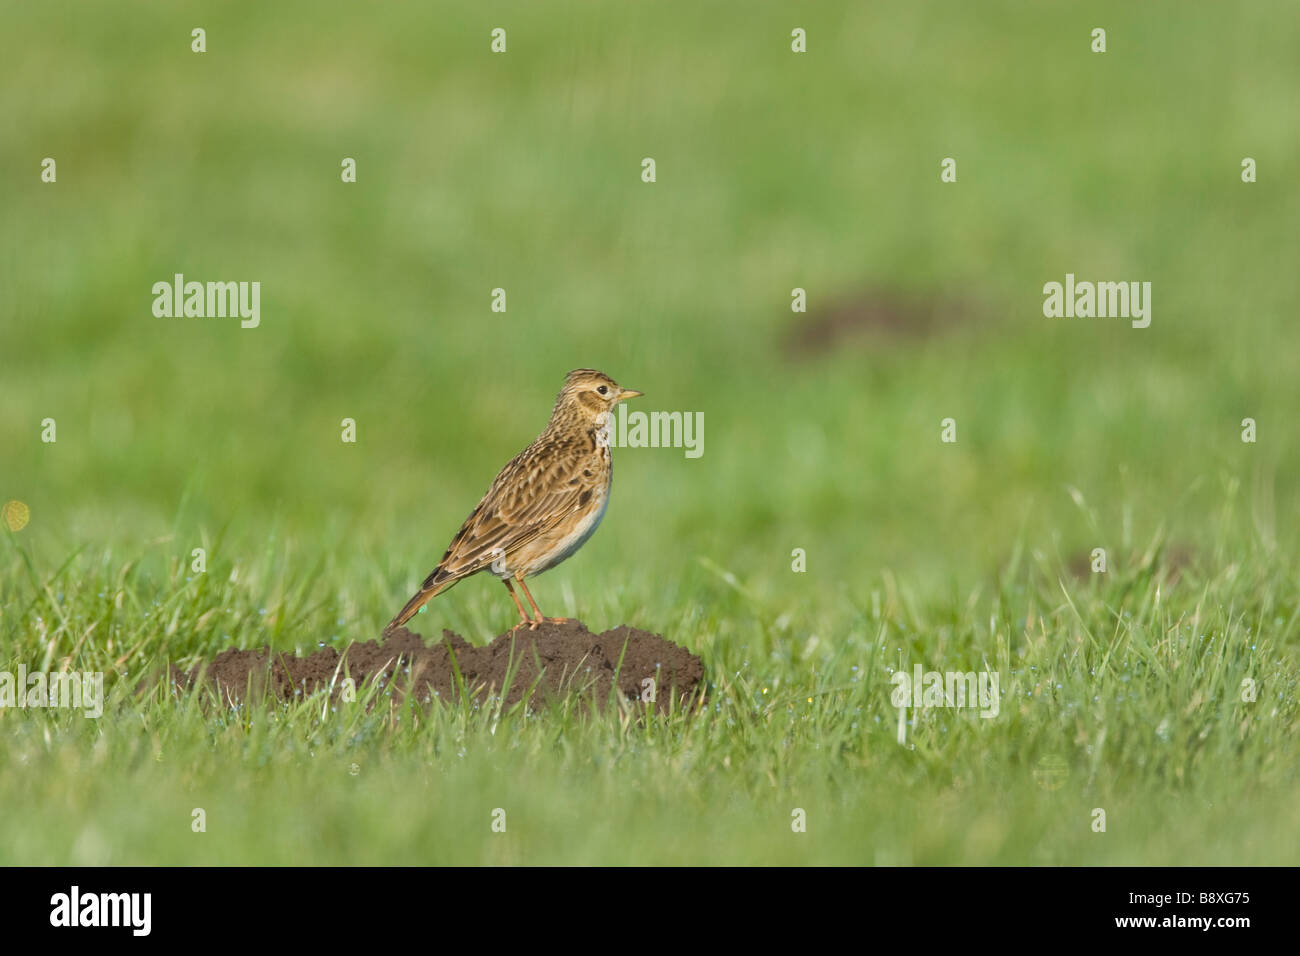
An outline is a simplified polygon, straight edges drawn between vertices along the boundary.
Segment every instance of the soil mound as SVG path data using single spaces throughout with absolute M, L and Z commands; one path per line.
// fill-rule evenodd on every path
M 359 700 L 370 683 L 378 678 L 398 699 L 412 691 L 422 703 L 437 698 L 458 702 L 462 690 L 480 705 L 499 698 L 505 688 L 505 706 L 511 706 L 528 695 L 530 706 L 571 694 L 591 695 L 602 708 L 614 684 L 628 700 L 652 700 L 660 712 L 666 712 L 672 699 L 680 709 L 698 701 L 704 689 L 704 671 L 701 659 L 660 636 L 623 625 L 595 636 L 581 622 L 571 621 L 505 632 L 482 648 L 445 629 L 440 642 L 427 646 L 421 636 L 401 627 L 387 634 L 383 640 L 353 644 L 341 651 L 326 647 L 306 657 L 271 651 L 227 649 L 205 666 L 185 671 L 172 667 L 173 683 L 186 690 L 200 677 L 225 700 L 241 701 L 251 693 L 289 702 L 333 686 L 332 696 L 342 695 L 345 676 L 353 679 Z
M 788 327 L 784 339 L 785 353 L 793 358 L 807 358 L 831 352 L 860 337 L 883 336 L 898 340 L 919 340 L 934 337 L 948 330 L 980 320 L 983 310 L 974 300 L 930 297 L 888 289 L 872 288 L 833 301 L 801 318 L 806 319 Z

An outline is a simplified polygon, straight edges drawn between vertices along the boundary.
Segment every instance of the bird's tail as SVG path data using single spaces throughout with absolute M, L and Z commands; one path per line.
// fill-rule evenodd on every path
M 442 569 L 438 569 L 430 575 L 419 589 L 385 628 L 385 633 L 402 626 L 414 616 L 426 602 L 438 594 L 448 589 L 460 579 L 447 576 L 438 577 Z

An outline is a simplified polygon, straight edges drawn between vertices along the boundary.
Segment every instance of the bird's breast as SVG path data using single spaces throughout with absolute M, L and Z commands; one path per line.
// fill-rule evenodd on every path
M 584 510 L 566 529 L 561 536 L 552 540 L 551 545 L 532 570 L 526 573 L 536 574 L 554 567 L 575 553 L 594 533 L 603 519 L 609 503 L 612 474 L 607 471 L 607 479 L 603 484 L 596 487 Z M 608 454 L 608 449 L 603 450 Z

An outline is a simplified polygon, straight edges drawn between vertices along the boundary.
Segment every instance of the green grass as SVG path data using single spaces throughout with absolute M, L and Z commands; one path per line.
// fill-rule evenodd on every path
M 104 670 L 110 696 L 100 720 L 60 711 L 0 710 L 0 863 L 1291 863 L 1300 857 L 1300 746 L 1297 742 L 1300 354 L 1294 343 L 1300 136 L 1293 118 L 1300 24 L 1282 1 L 1183 11 L 1177 4 L 1061 4 L 752 5 L 740 19 L 721 5 L 572 3 L 483 9 L 277 5 L 5 5 L 0 33 L 0 210 L 0 499 L 27 502 L 32 523 L 0 538 L 0 668 Z M 204 710 L 194 700 L 131 696 L 136 679 L 171 660 L 189 665 L 230 646 L 309 651 L 373 637 L 421 579 L 498 468 L 540 430 L 565 371 L 591 365 L 646 393 L 642 408 L 705 412 L 705 451 L 617 449 L 617 489 L 599 535 L 532 589 L 547 612 L 658 631 L 702 656 L 713 687 L 707 712 L 662 718 L 462 707 Z M 801 360 L 782 344 L 790 330 L 866 290 L 971 304 L 969 315 L 926 335 L 865 333 Z M 919 663 L 929 670 L 998 670 L 1003 709 L 993 720 L 946 708 L 917 712 L 900 747 L 889 674 Z M 173 275 L 262 281 L 262 327 L 152 317 L 150 287 Z M 1041 287 L 1064 276 L 1153 282 L 1153 325 L 1043 318 Z M 415 624 L 486 642 L 516 615 L 499 584 L 476 578 L 437 598 Z M 1107 574 L 1075 573 L 1094 547 L 1108 549 Z M 509 54 L 487 52 L 491 27 L 509 29 Z M 1106 26 L 1110 52 L 1088 53 L 1088 32 Z M 208 28 L 208 54 L 189 53 L 189 30 Z M 808 29 L 809 54 L 788 52 L 794 25 Z M 341 157 L 358 158 L 358 183 L 339 183 Z M 793 287 L 808 289 L 810 314 L 788 311 Z M 1259 183 L 1240 183 L 1241 157 L 1258 159 Z M 958 159 L 958 183 L 938 182 L 942 157 Z M 38 181 L 43 156 L 57 158 L 58 183 Z M 642 157 L 657 158 L 658 183 L 639 182 Z M 494 287 L 508 289 L 508 313 L 488 310 Z M 938 441 L 945 417 L 958 420 L 958 443 Z M 1244 417 L 1258 420 L 1259 442 L 1239 440 Z M 358 421 L 356 445 L 338 440 L 345 417 Z M 40 442 L 42 419 L 57 420 L 58 442 Z M 193 808 L 207 811 L 207 833 L 190 832 Z M 791 572 L 792 549 L 807 550 L 807 573 Z M 807 833 L 791 833 L 793 808 L 807 811 Z
M 1098 583 L 1061 580 L 1045 557 L 1025 552 L 986 591 L 928 604 L 892 578 L 827 613 L 844 627 L 834 638 L 810 635 L 791 614 L 747 616 L 739 592 L 702 581 L 659 614 L 696 607 L 689 631 L 714 680 L 709 705 L 700 713 L 657 717 L 623 711 L 584 718 L 570 705 L 530 712 L 440 703 L 427 712 L 374 689 L 355 704 L 326 705 L 319 697 L 292 706 L 213 709 L 158 691 L 141 701 L 117 680 L 100 720 L 60 711 L 9 712 L 0 745 L 8 802 L 39 817 L 7 813 L 0 828 L 12 862 L 141 863 L 739 862 L 756 863 L 1286 863 L 1297 853 L 1295 590 L 1288 582 L 1251 572 L 1252 560 L 1203 574 L 1185 568 L 1171 586 L 1171 570 L 1154 554 Z M 303 598 L 327 590 L 329 574 L 272 584 L 283 561 L 272 555 L 245 568 L 246 579 L 269 587 L 229 585 L 226 568 L 166 580 L 98 561 L 79 582 L 55 579 L 75 634 L 98 625 L 76 653 L 79 667 L 132 673 L 194 645 L 255 644 L 280 630 L 325 634 L 334 603 Z M 910 710 L 906 746 L 899 746 L 888 672 L 915 662 L 940 668 L 996 669 L 1001 676 L 1001 712 L 993 720 L 950 709 Z M 61 627 L 37 616 L 17 658 L 58 668 Z M 190 832 L 193 808 L 205 810 L 207 833 Z M 807 812 L 807 833 L 790 831 L 794 808 Z M 1090 830 L 1095 807 L 1106 811 L 1106 833 Z M 490 829 L 495 809 L 506 810 L 506 834 Z M 1246 677 L 1259 684 L 1255 702 L 1241 699 Z M 479 592 L 469 595 L 477 615 L 492 616 Z

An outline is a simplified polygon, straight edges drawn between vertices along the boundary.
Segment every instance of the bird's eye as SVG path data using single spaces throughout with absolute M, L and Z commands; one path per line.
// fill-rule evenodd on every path
M 597 388 L 597 390 L 601 395 L 605 395 L 609 392 L 607 386 L 602 385 Z

